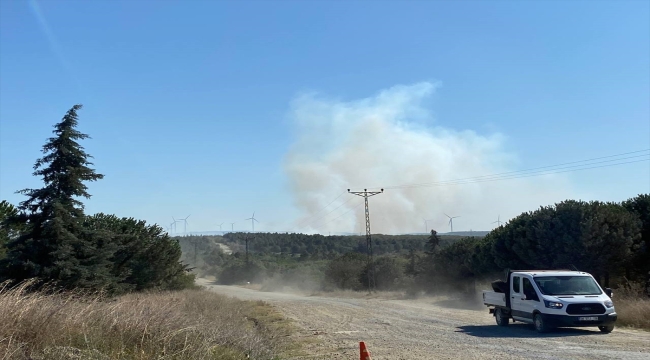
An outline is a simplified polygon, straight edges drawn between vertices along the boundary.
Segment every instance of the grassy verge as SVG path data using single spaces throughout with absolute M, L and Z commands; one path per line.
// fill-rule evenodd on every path
M 650 299 L 645 299 L 637 297 L 639 298 L 627 298 L 615 299 L 615 305 L 618 316 L 617 325 L 621 326 L 625 326 L 648 330 L 650 330 Z
M 290 336 L 293 331 L 292 325 L 270 306 L 262 302 L 250 302 L 240 301 L 202 290 L 188 290 L 175 292 L 132 294 L 113 299 L 65 294 L 46 295 L 25 293 L 21 288 L 8 291 L 0 289 L 0 359 L 7 359 L 234 359 L 276 359 L 291 346 Z
M 617 326 L 624 326 L 642 329 L 646 330 L 650 330 L 650 298 L 644 294 L 644 289 L 642 284 L 628 283 L 626 287 L 619 288 L 614 290 L 614 295 L 613 299 L 618 317 L 617 322 Z

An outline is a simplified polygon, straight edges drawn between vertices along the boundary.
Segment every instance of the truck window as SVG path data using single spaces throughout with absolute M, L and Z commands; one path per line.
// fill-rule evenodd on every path
M 599 295 L 603 293 L 596 282 L 590 276 L 535 276 L 534 280 L 542 293 L 546 295 Z
M 525 295 L 527 299 L 532 300 L 539 301 L 539 299 L 533 286 L 531 282 L 528 278 L 524 278 L 523 281 L 523 287 L 524 295 Z
M 514 276 L 513 279 L 513 289 L 515 293 L 520 293 L 520 277 L 518 276 Z

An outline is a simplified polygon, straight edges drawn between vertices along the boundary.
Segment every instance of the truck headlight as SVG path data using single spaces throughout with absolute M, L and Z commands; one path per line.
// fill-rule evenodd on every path
M 544 300 L 545 306 L 548 308 L 556 309 L 560 309 L 563 308 L 563 303 Z
M 608 300 L 604 302 L 605 306 L 608 308 L 612 308 L 614 305 L 612 301 L 610 300 Z

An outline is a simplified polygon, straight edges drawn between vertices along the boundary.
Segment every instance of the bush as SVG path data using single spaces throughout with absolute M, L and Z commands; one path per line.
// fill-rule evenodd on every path
M 101 233 L 109 241 L 116 245 L 117 249 L 110 259 L 112 266 L 111 273 L 117 281 L 116 292 L 120 293 L 133 290 L 138 291 L 150 289 L 178 289 L 183 284 L 190 284 L 190 278 L 187 273 L 188 268 L 180 262 L 182 252 L 178 241 L 169 237 L 159 225 L 149 225 L 144 221 L 131 218 L 119 218 L 115 216 L 101 213 L 85 218 L 84 227 L 94 234 Z
M 325 271 L 326 288 L 351 289 L 356 290 L 361 289 L 362 285 L 360 278 L 366 263 L 366 256 L 356 253 L 348 253 L 333 260 L 329 263 Z
M 376 290 L 395 290 L 403 287 L 403 278 L 405 277 L 404 272 L 405 266 L 404 261 L 399 261 L 396 257 L 385 256 L 374 259 L 375 287 Z M 368 285 L 368 267 L 366 263 L 362 271 L 359 275 L 359 281 L 366 289 Z
M 226 285 L 241 284 L 249 282 L 254 283 L 261 283 L 265 277 L 265 269 L 258 261 L 250 261 L 248 264 L 244 261 L 235 258 L 233 261 L 223 267 L 217 278 L 217 283 Z

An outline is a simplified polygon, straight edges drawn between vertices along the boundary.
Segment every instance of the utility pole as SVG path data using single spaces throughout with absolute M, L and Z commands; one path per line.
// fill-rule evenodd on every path
M 249 266 L 249 240 L 253 239 L 252 238 L 251 236 L 247 235 L 246 235 L 244 239 L 245 241 L 245 259 L 247 267 Z
M 369 292 L 376 287 L 375 280 L 375 276 L 371 236 L 370 223 L 369 209 L 368 202 L 368 197 L 376 195 L 383 193 L 384 189 L 378 192 L 369 192 L 365 188 L 363 192 L 352 192 L 348 188 L 348 193 L 359 196 L 364 197 L 365 205 L 366 234 L 366 239 L 368 258 L 367 257 L 368 267 L 368 288 Z
M 194 238 L 195 239 L 191 239 L 190 242 L 191 243 L 194 245 L 194 266 L 196 267 L 198 263 L 197 263 L 198 245 L 198 239 Z

